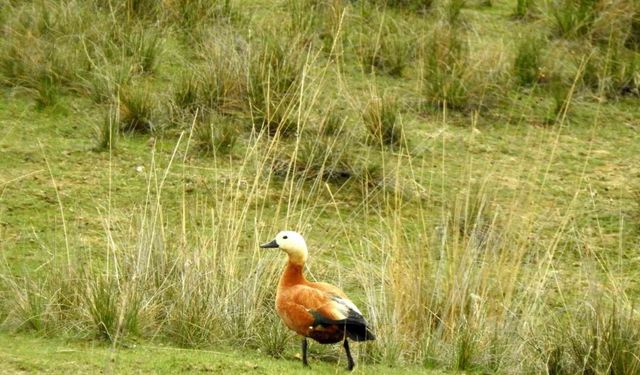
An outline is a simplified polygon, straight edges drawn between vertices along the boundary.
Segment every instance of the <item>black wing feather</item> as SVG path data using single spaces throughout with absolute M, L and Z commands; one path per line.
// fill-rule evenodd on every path
M 376 338 L 372 331 L 368 328 L 367 323 L 363 316 L 357 312 L 349 308 L 348 318 L 339 320 L 330 319 L 320 314 L 318 311 L 314 310 L 309 311 L 314 318 L 313 326 L 324 325 L 322 326 L 335 325 L 344 326 L 348 337 L 355 341 L 360 341 L 375 340 Z

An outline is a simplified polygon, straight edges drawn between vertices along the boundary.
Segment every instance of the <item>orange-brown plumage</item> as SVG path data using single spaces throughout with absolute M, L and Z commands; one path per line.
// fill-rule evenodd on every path
M 278 285 L 276 297 L 276 309 L 285 324 L 300 335 L 312 338 L 322 343 L 335 343 L 343 340 L 345 336 L 343 325 L 335 324 L 330 324 L 314 327 L 315 316 L 309 311 L 314 311 L 321 316 L 330 320 L 337 320 L 346 319 L 345 315 L 335 308 L 335 303 L 331 298 L 332 293 L 341 298 L 346 298 L 345 294 L 337 288 L 327 284 L 314 283 L 307 281 L 302 273 L 302 266 L 288 263 Z
M 304 277 L 303 270 L 307 255 L 306 244 L 300 235 L 294 232 L 280 232 L 272 242 L 260 246 L 266 248 L 280 248 L 288 253 L 289 260 L 283 272 L 277 287 L 276 300 L 276 311 L 287 327 L 304 337 L 303 342 L 303 363 L 307 365 L 306 354 L 307 345 L 306 338 L 308 337 L 324 344 L 343 341 L 348 360 L 348 369 L 352 369 L 354 365 L 349 349 L 347 337 L 357 341 L 374 340 L 375 336 L 369 329 L 365 320 L 359 310 L 340 289 L 330 284 L 319 282 L 310 282 Z

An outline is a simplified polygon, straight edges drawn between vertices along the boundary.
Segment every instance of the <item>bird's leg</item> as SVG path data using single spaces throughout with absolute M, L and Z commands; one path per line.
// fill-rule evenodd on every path
M 303 366 L 307 367 L 309 366 L 307 358 L 307 354 L 308 342 L 306 337 L 303 337 L 302 342 L 302 358 Z
M 343 344 L 346 354 L 348 363 L 347 368 L 348 371 L 352 371 L 354 367 L 355 364 L 353 358 L 352 358 L 348 342 L 348 341 L 345 337 L 344 344 Z

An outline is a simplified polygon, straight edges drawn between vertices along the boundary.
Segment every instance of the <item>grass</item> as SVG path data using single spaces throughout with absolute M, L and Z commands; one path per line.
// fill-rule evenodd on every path
M 269 298 L 280 264 L 272 255 L 265 259 L 257 253 L 244 260 L 240 253 L 221 252 L 224 248 L 237 249 L 256 248 L 250 244 L 239 246 L 232 243 L 239 240 L 236 230 L 248 234 L 247 229 L 233 229 L 236 222 L 253 226 L 252 221 L 244 221 L 260 208 L 277 218 L 277 207 L 264 206 L 271 195 L 262 193 L 264 184 L 260 179 L 244 187 L 233 180 L 226 182 L 216 182 L 216 174 L 203 181 L 198 171 L 206 167 L 196 160 L 186 169 L 171 167 L 165 170 L 173 151 L 158 144 L 156 153 L 159 160 L 143 164 L 150 178 L 141 179 L 133 169 L 118 171 L 113 179 L 115 188 L 125 181 L 156 192 L 149 196 L 123 195 L 117 200 L 129 199 L 152 203 L 147 210 L 128 209 L 112 202 L 111 212 L 123 212 L 129 219 L 114 214 L 101 220 L 113 221 L 112 229 L 104 233 L 99 224 L 90 232 L 101 233 L 117 242 L 106 248 L 104 254 L 92 251 L 96 270 L 110 278 L 95 278 L 90 274 L 77 274 L 80 283 L 60 284 L 60 280 L 32 281 L 31 292 L 23 300 L 29 302 L 20 309 L 11 308 L 5 325 L 43 332 L 64 332 L 73 336 L 112 337 L 115 331 L 126 342 L 138 336 L 149 339 L 159 327 L 163 327 L 161 336 L 182 345 L 201 347 L 217 342 L 216 337 L 230 337 L 232 331 L 243 347 L 256 348 L 274 354 L 290 353 L 293 343 L 281 335 L 285 332 L 269 331 L 274 322 L 263 325 L 261 317 L 269 316 Z M 401 169 L 391 163 L 383 183 L 365 193 L 364 199 L 371 200 L 371 206 L 355 206 L 361 213 L 354 214 L 348 205 L 351 194 L 348 190 L 335 190 L 332 195 L 347 204 L 343 210 L 338 206 L 331 208 L 332 216 L 343 217 L 335 231 L 342 234 L 346 225 L 357 225 L 367 233 L 367 241 L 362 248 L 347 246 L 347 254 L 364 254 L 359 258 L 342 255 L 344 276 L 326 274 L 321 264 L 333 264 L 330 247 L 325 248 L 309 231 L 310 240 L 316 250 L 311 267 L 317 277 L 333 279 L 344 285 L 363 285 L 365 293 L 360 303 L 364 300 L 381 339 L 374 347 L 365 349 L 363 362 L 368 358 L 385 363 L 410 363 L 426 361 L 439 366 L 447 366 L 447 358 L 451 358 L 450 367 L 455 368 L 475 368 L 488 366 L 485 349 L 477 345 L 496 334 L 494 323 L 487 325 L 485 308 L 495 308 L 491 291 L 500 291 L 500 295 L 514 297 L 519 294 L 512 279 L 525 270 L 526 265 L 516 262 L 545 254 L 546 242 L 539 243 L 540 250 L 529 250 L 527 240 L 532 236 L 544 236 L 544 221 L 517 224 L 502 214 L 495 201 L 499 198 L 486 195 L 495 188 L 490 185 L 476 187 L 455 197 L 437 194 L 438 188 L 432 188 L 430 195 L 444 197 L 451 205 L 444 211 L 447 225 L 444 229 L 430 229 L 440 215 L 414 220 L 414 214 L 398 217 L 405 203 L 437 205 L 436 200 L 415 200 L 424 190 L 413 191 L 402 183 Z M 307 183 L 302 183 L 309 178 L 291 174 L 288 180 L 296 186 L 302 186 L 301 190 L 289 190 L 293 195 L 285 200 L 290 208 L 301 203 L 300 213 L 312 210 L 323 216 L 324 206 L 304 197 L 322 195 L 314 177 Z M 145 148 L 137 149 L 135 140 L 122 138 L 116 163 L 135 166 L 135 159 L 129 160 L 129 155 L 146 155 Z M 168 229 L 174 225 L 167 222 L 158 227 L 151 224 L 180 211 L 185 212 L 175 238 Z M 346 279 L 349 270 L 380 262 L 377 254 L 385 254 L 382 262 L 389 270 L 354 273 Z M 270 163 L 270 156 L 261 154 L 264 145 L 245 157 L 246 168 L 263 162 Z M 228 202 L 229 206 L 220 206 L 212 212 L 202 211 L 205 197 L 213 192 L 216 202 Z M 534 210 L 526 195 L 506 206 L 513 210 L 518 207 L 524 212 Z M 389 285 L 390 290 L 404 290 L 406 294 L 392 301 L 386 289 L 367 289 L 367 285 Z M 395 203 L 374 200 L 377 189 L 385 188 L 390 199 L 400 201 Z M 236 273 L 234 265 L 251 260 L 251 273 Z M 250 209 L 237 203 L 228 193 L 255 201 Z M 503 148 L 504 141 L 489 135 L 483 143 Z M 145 290 L 141 304 L 129 302 L 137 300 L 127 293 L 134 290 Z M 412 309 L 413 302 L 425 300 L 428 310 L 421 313 Z M 41 270 L 66 268 L 66 262 L 40 265 Z M 72 270 L 87 262 L 85 258 L 72 256 L 71 261 Z M 236 323 L 244 321 L 249 317 L 256 319 L 255 330 Z M 290 214 L 279 220 L 308 220 L 306 215 Z M 526 148 L 536 144 L 546 133 L 538 130 Z M 208 254 L 191 254 L 179 244 L 187 244 Z M 424 347 L 440 348 L 424 353 L 414 342 L 434 343 Z M 88 296 L 72 285 L 88 285 L 93 292 Z M 556 202 L 552 192 L 537 197 L 548 203 Z M 253 237 L 256 242 L 277 229 L 264 227 L 264 234 Z M 502 320 L 499 332 L 509 332 L 510 320 Z M 77 199 L 91 200 L 91 195 L 83 197 L 83 188 L 72 194 Z M 451 275 L 469 275 L 478 274 L 474 279 L 450 279 Z M 486 151 L 482 143 L 471 144 L 481 156 Z M 73 234 L 70 243 L 82 243 L 92 239 L 83 235 L 74 241 Z M 135 264 L 150 264 L 149 271 L 136 271 Z M 256 301 L 262 301 L 239 308 L 237 300 Z M 131 307 L 136 311 L 138 324 L 128 318 Z M 167 204 L 160 211 L 152 205 L 158 199 Z M 415 278 L 404 275 L 425 275 L 419 278 L 425 284 L 413 285 Z M 615 142 L 616 137 L 610 138 L 605 131 L 599 141 Z M 223 297 L 232 291 L 242 292 L 244 297 Z M 18 198 L 12 206 L 28 212 L 28 206 L 22 207 Z M 148 184 L 151 176 L 157 176 L 160 185 Z M 169 197 L 175 197 L 181 204 L 172 208 Z M 23 280 L 15 285 L 24 285 L 29 279 L 14 278 L 10 275 L 8 280 Z M 90 153 L 91 138 L 85 135 L 84 142 Z M 237 289 L 238 282 L 258 288 Z M 63 207 L 77 207 L 64 197 Z M 61 307 L 60 297 L 69 304 L 70 310 Z M 58 156 L 54 156 L 53 165 L 65 162 Z M 556 182 L 555 173 L 563 173 L 561 167 L 548 178 Z M 182 289 L 184 285 L 199 285 L 203 288 Z M 68 224 L 73 228 L 82 223 L 74 219 Z M 421 242 L 405 242 L 409 238 L 422 238 Z M 38 317 L 24 323 L 21 316 Z M 511 134 L 514 140 L 523 136 L 517 131 Z M 423 294 L 424 290 L 438 291 L 437 295 Z M 165 184 L 168 188 L 165 193 L 156 190 Z M 217 265 L 224 268 L 220 271 L 208 272 Z M 12 293 L 22 293 L 24 287 L 14 288 Z M 560 239 L 557 233 L 550 238 L 551 243 Z M 81 167 L 84 157 L 80 153 L 77 161 Z M 456 329 L 459 319 L 468 323 Z M 64 329 L 58 325 L 59 320 L 67 322 Z M 210 184 L 219 184 L 217 189 L 206 188 Z M 558 159 L 553 170 L 564 164 Z M 573 178 L 580 178 L 578 165 Z M 453 155 L 459 152 L 454 148 L 446 153 Z M 44 243 L 48 252 L 58 252 Z M 12 189 L 8 189 L 6 197 L 13 197 Z M 501 163 L 509 163 L 508 159 L 495 159 Z M 514 253 L 513 244 L 521 244 L 515 246 L 517 257 L 511 258 Z M 225 280 L 217 279 L 214 275 L 225 275 Z M 57 258 L 64 261 L 64 250 Z M 393 324 L 386 320 L 398 316 Z M 11 237 L 14 230 L 2 233 Z M 138 282 L 145 282 L 145 287 L 136 286 Z M 421 250 L 425 247 L 430 250 L 425 255 Z M 281 185 L 274 174 L 274 184 Z M 56 185 L 69 186 L 61 180 Z M 212 246 L 221 250 L 211 253 Z M 112 276 L 118 283 L 108 282 Z M 108 207 L 108 200 L 99 204 Z M 88 177 L 100 179 L 100 172 L 93 177 Z M 216 299 L 217 304 L 205 303 Z M 212 334 L 222 328 L 220 335 Z M 506 236 L 517 236 L 509 241 Z M 219 322 L 225 317 L 231 321 Z M 500 137 L 510 133 L 502 131 Z M 528 316 L 536 322 L 534 314 Z M 56 216 L 54 203 L 52 215 Z M 230 305 L 220 305 L 223 300 Z M 394 334 L 389 329 L 403 334 Z M 162 182 L 164 174 L 168 179 Z
M 260 41 L 257 52 L 251 59 L 248 71 L 248 100 L 254 121 L 260 125 L 260 130 L 265 130 L 271 135 L 279 134 L 286 135 L 294 130 L 296 125 L 292 115 L 300 101 L 300 86 L 302 82 L 303 72 L 308 54 L 304 48 L 290 48 L 289 42 L 295 45 L 303 42 L 296 38 L 289 40 L 284 39 L 275 34 L 266 34 Z
M 385 12 L 375 12 L 364 13 L 359 27 L 359 32 L 351 36 L 355 51 L 365 72 L 391 75 L 395 77 L 401 77 L 412 61 L 416 46 L 416 38 L 413 34 L 410 27 L 403 22 L 397 21 Z
M 159 126 L 154 118 L 157 114 L 157 107 L 154 97 L 149 88 L 129 86 L 121 89 L 119 93 L 118 102 L 120 124 L 123 131 L 128 132 L 153 133 Z
M 373 141 L 382 145 L 393 146 L 398 146 L 401 141 L 401 128 L 398 122 L 398 106 L 395 98 L 391 97 L 378 97 L 375 93 L 366 105 L 362 115 L 365 126 L 373 139 Z
M 626 374 L 637 372 L 640 367 L 640 361 L 633 355 L 636 351 L 638 332 L 636 328 L 635 314 L 616 311 L 617 305 L 612 308 L 598 304 L 582 306 L 578 311 L 570 311 L 566 314 L 569 319 L 570 330 L 565 333 L 566 322 L 554 321 L 546 339 L 536 344 L 546 352 L 546 367 L 548 372 L 559 373 L 573 372 L 594 373 L 603 373 L 608 372 Z
M 55 372 L 78 372 L 93 373 L 98 372 L 127 374 L 142 373 L 169 374 L 223 372 L 231 374 L 243 374 L 247 372 L 296 374 L 301 371 L 300 363 L 290 359 L 275 359 L 257 351 L 239 351 L 233 348 L 223 347 L 213 350 L 183 349 L 162 344 L 150 345 L 131 345 L 126 348 L 114 348 L 97 341 L 89 341 L 67 340 L 51 338 L 45 340 L 35 335 L 14 335 L 0 334 L 0 358 L 4 365 L 3 371 L 14 373 L 25 372 L 37 374 Z M 408 370 L 418 374 L 440 374 L 444 372 L 426 370 L 418 367 L 407 368 L 403 370 L 379 366 L 369 365 L 358 369 L 359 373 L 374 373 L 382 371 L 389 374 L 401 374 Z M 317 361 L 312 351 L 309 358 L 313 365 L 307 372 L 320 374 L 335 371 L 336 364 Z
M 384 373 L 456 371 L 490 373 L 637 372 L 637 272 L 639 164 L 638 123 L 635 16 L 616 18 L 617 11 L 606 7 L 561 32 L 570 4 L 442 2 L 284 2 L 282 7 L 250 0 L 195 3 L 196 14 L 182 2 L 128 1 L 108 9 L 94 2 L 48 1 L 30 5 L 7 1 L 0 48 L 0 175 L 0 353 L 12 372 L 179 372 L 232 371 L 293 372 L 299 370 L 299 344 L 278 320 L 273 308 L 274 291 L 283 260 L 282 253 L 260 251 L 257 245 L 285 227 L 303 232 L 310 246 L 309 278 L 335 283 L 345 289 L 373 325 L 378 341 L 353 346 L 359 371 Z M 312 371 L 339 371 L 344 359 L 339 347 L 312 345 Z M 518 4 L 527 9 L 516 21 L 512 15 Z
M 515 18 L 522 19 L 526 19 L 526 18 L 531 16 L 532 10 L 534 8 L 535 2 L 534 0 L 517 0 L 516 3 L 515 9 L 513 15 Z
M 553 5 L 553 15 L 555 22 L 557 32 L 562 36 L 567 37 L 578 37 L 586 35 L 589 31 L 596 17 L 596 9 L 597 1 L 589 0 L 568 0 L 566 1 L 561 1 Z
M 529 36 L 523 38 L 519 44 L 516 53 L 516 57 L 514 63 L 514 75 L 518 83 L 523 86 L 531 86 L 535 84 L 540 80 L 543 69 L 542 62 L 542 57 L 545 41 L 534 37 Z
M 222 117 L 212 117 L 204 121 L 198 121 L 196 117 L 194 128 L 193 127 L 195 148 L 205 155 L 217 154 L 224 155 L 230 154 L 236 145 L 240 134 L 239 124 L 232 122 Z

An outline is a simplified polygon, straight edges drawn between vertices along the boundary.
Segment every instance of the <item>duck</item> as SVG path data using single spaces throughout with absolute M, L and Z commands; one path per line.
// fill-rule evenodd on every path
M 304 275 L 304 267 L 308 257 L 308 248 L 302 235 L 294 231 L 280 231 L 272 241 L 259 245 L 264 249 L 280 249 L 288 255 L 288 261 L 278 282 L 275 301 L 276 312 L 287 327 L 302 337 L 302 361 L 304 368 L 309 366 L 307 355 L 308 339 L 312 339 L 321 344 L 333 344 L 342 342 L 347 359 L 347 370 L 352 371 L 355 365 L 349 346 L 349 339 L 356 341 L 367 341 L 376 339 L 375 335 L 361 312 L 340 288 L 324 282 L 312 282 L 307 280 Z

